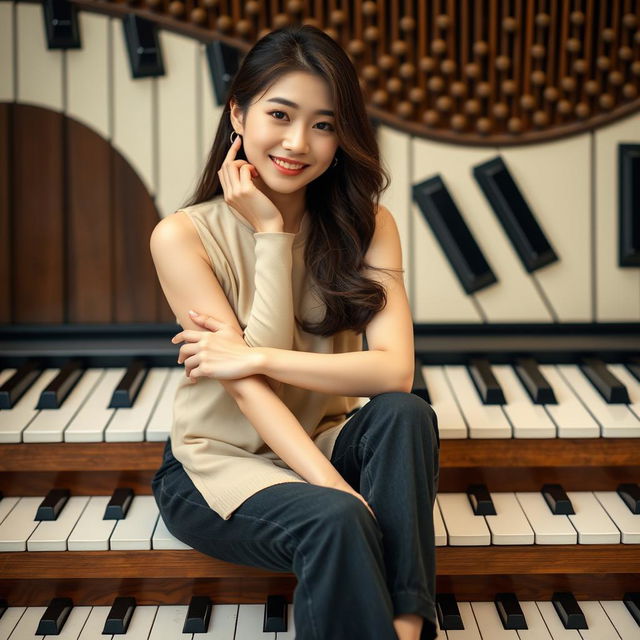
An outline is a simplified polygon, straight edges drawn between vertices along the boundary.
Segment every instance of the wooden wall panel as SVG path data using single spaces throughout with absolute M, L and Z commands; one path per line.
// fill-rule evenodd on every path
M 11 321 L 21 323 L 62 323 L 66 321 L 64 299 L 64 238 L 65 220 L 64 216 L 63 127 L 63 116 L 50 110 L 28 105 L 15 105 L 14 132 L 11 164 L 13 172 L 13 200 L 11 208 L 12 230 L 14 308 Z
M 11 257 L 10 226 L 11 204 L 10 190 L 11 184 L 11 165 L 10 161 L 11 147 L 10 137 L 12 128 L 13 105 L 0 102 L 0 322 L 5 323 L 10 322 L 11 310 Z
M 107 141 L 92 130 L 74 120 L 68 119 L 66 130 L 66 183 L 68 210 L 65 228 L 67 238 L 66 299 L 67 311 L 66 318 L 69 323 L 112 323 L 113 309 L 113 240 L 111 204 L 111 149 Z

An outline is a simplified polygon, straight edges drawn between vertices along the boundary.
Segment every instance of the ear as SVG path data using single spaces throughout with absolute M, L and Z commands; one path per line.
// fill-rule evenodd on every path
M 244 117 L 243 113 L 239 106 L 233 101 L 230 101 L 230 117 L 233 128 L 241 135 L 243 135 L 244 131 L 243 123 Z

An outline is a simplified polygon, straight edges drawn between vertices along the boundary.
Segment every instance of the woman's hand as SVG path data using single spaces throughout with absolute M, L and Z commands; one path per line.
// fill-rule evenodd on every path
M 350 494 L 359 499 L 366 507 L 377 522 L 377 518 L 374 513 L 372 509 L 363 496 L 352 488 L 346 481 L 343 480 L 335 484 L 329 485 L 331 489 L 332 488 L 340 490 Z
M 254 228 L 256 232 L 284 225 L 281 213 L 273 203 L 253 182 L 252 177 L 260 179 L 259 175 L 254 166 L 242 159 L 234 159 L 240 147 L 241 136 L 237 135 L 228 152 L 218 174 L 223 189 L 225 201 L 243 216 Z
M 206 377 L 226 380 L 247 377 L 257 373 L 259 366 L 259 355 L 246 344 L 243 337 L 230 325 L 210 317 L 189 314 L 193 321 L 204 327 L 204 331 L 184 330 L 175 335 L 172 339 L 172 343 L 185 342 L 179 352 L 178 363 L 185 363 L 185 375 L 190 378 L 190 382 L 196 382 L 199 377 Z

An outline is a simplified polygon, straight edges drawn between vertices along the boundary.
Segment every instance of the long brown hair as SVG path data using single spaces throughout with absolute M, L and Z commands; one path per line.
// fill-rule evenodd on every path
M 205 168 L 194 193 L 185 206 L 201 203 L 224 193 L 218 174 L 230 146 L 230 135 L 233 129 L 230 117 L 230 100 L 234 101 L 245 116 L 254 97 L 263 93 L 283 75 L 295 71 L 313 73 L 326 81 L 334 104 L 335 128 L 340 145 L 337 151 L 338 165 L 328 169 L 306 187 L 305 202 L 309 215 L 309 229 L 305 249 L 305 263 L 314 283 L 317 296 L 327 305 L 324 319 L 317 323 L 298 322 L 304 331 L 327 337 L 341 330 L 350 329 L 361 334 L 375 314 L 386 305 L 385 287 L 378 282 L 364 277 L 360 272 L 365 267 L 379 269 L 363 262 L 375 230 L 375 214 L 380 194 L 389 187 L 390 177 L 380 162 L 377 140 L 368 116 L 355 68 L 342 48 L 322 30 L 310 25 L 295 25 L 274 30 L 259 40 L 245 56 L 230 86 L 225 106 Z M 236 158 L 247 159 L 241 146 Z

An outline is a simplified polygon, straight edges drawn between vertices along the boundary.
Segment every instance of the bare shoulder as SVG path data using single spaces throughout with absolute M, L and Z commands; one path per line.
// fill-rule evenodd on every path
M 153 251 L 154 244 L 158 247 L 169 248 L 178 243 L 182 246 L 186 246 L 197 253 L 201 257 L 211 266 L 210 260 L 197 231 L 193 223 L 185 211 L 180 210 L 161 219 L 155 226 L 151 236 L 151 247 Z

